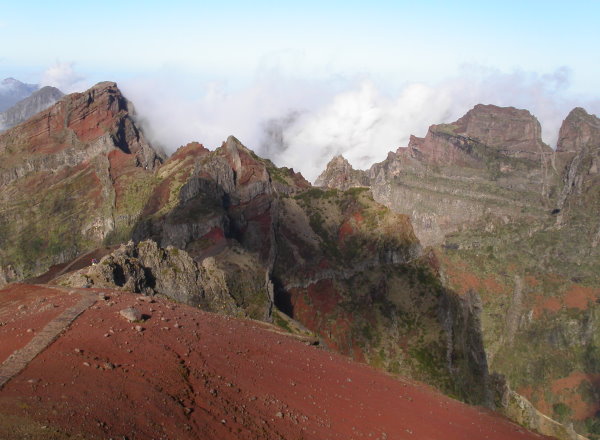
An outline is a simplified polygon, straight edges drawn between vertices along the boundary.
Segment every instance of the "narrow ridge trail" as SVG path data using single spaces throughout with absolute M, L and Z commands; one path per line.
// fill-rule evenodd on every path
M 96 302 L 97 295 L 84 289 L 72 289 L 69 293 L 82 295 L 82 299 L 75 305 L 69 308 L 51 321 L 38 333 L 33 338 L 26 346 L 13 352 L 0 366 L 0 390 L 9 381 L 20 372 L 38 355 L 60 336 L 78 316 L 90 307 Z M 57 288 L 57 290 L 66 290 Z

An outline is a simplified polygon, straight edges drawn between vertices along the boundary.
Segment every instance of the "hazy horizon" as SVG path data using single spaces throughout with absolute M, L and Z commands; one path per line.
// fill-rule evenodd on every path
M 600 113 L 600 83 L 594 49 L 600 37 L 594 18 L 600 16 L 600 4 L 508 1 L 492 5 L 463 1 L 449 5 L 442 2 L 376 2 L 366 6 L 358 2 L 304 3 L 228 2 L 213 6 L 178 0 L 166 4 L 134 1 L 123 4 L 112 1 L 104 2 L 101 11 L 75 1 L 65 1 L 60 9 L 38 1 L 3 6 L 0 18 L 0 38 L 9 42 L 0 55 L 0 78 L 13 77 L 24 82 L 55 86 L 66 92 L 81 91 L 102 80 L 116 81 L 147 123 L 150 139 L 170 152 L 189 141 L 198 141 L 213 149 L 232 133 L 257 153 L 271 158 L 277 165 L 293 167 L 312 181 L 335 154 L 343 154 L 355 167 L 364 168 L 384 159 L 388 152 L 407 145 L 409 135 L 424 136 L 429 125 L 453 121 L 478 103 L 526 108 L 541 121 L 543 140 L 554 148 L 560 123 L 573 107 L 580 106 L 592 113 Z

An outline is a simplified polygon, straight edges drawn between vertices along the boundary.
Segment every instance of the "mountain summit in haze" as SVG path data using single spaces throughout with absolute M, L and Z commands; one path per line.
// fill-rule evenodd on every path
M 23 99 L 29 96 L 34 92 L 39 89 L 39 86 L 35 84 L 27 84 L 12 78 L 6 78 L 0 82 L 0 113 L 8 109 Z
M 0 131 L 5 130 L 18 124 L 28 119 L 37 113 L 49 107 L 65 95 L 60 90 L 54 87 L 46 86 L 34 92 L 29 96 L 18 102 L 8 109 L 0 113 Z

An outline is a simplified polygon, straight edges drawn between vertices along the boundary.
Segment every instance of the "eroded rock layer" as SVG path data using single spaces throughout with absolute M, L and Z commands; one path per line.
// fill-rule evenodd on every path
M 600 436 L 597 414 L 600 409 L 599 366 L 600 338 L 598 316 L 600 285 L 600 224 L 596 215 L 600 210 L 600 182 L 598 176 L 600 144 L 600 119 L 579 108 L 573 110 L 562 124 L 556 152 L 541 142 L 538 120 L 524 110 L 478 105 L 455 123 L 432 125 L 424 138 L 411 137 L 409 145 L 389 154 L 385 160 L 364 171 L 347 168 L 341 177 L 339 164 L 343 159 L 335 158 L 321 176 L 320 183 L 328 187 L 369 186 L 376 200 L 397 212 L 409 215 L 421 242 L 434 248 L 446 286 L 464 295 L 476 292 L 482 299 L 482 321 L 484 342 L 491 370 L 506 375 L 511 387 L 525 396 L 542 412 L 563 422 L 574 422 L 578 431 Z

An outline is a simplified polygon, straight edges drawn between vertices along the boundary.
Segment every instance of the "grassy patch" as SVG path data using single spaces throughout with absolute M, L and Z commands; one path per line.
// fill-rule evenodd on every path
M 572 409 L 567 405 L 561 402 L 553 405 L 553 418 L 558 421 L 562 423 L 566 422 L 572 414 Z

